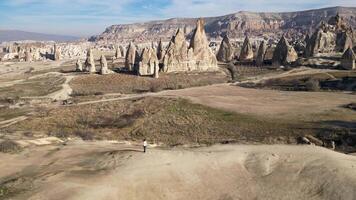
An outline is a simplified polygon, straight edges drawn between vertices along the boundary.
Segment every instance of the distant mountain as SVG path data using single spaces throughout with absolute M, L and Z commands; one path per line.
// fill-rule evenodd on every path
M 69 36 L 46 34 L 30 32 L 15 30 L 0 30 L 0 42 L 15 41 L 29 40 L 38 41 L 55 41 L 59 42 L 72 41 L 80 39 L 79 37 Z
M 212 17 L 204 18 L 206 23 L 205 26 L 206 32 L 210 37 L 217 38 L 222 37 L 226 34 L 233 38 L 241 38 L 246 34 L 253 36 L 272 38 L 279 38 L 283 33 L 288 37 L 303 37 L 306 33 L 310 33 L 323 21 L 328 21 L 330 17 L 334 16 L 338 13 L 342 17 L 354 28 L 356 27 L 356 7 L 331 7 L 327 8 L 293 12 L 249 12 L 243 11 L 236 13 L 218 17 Z M 177 28 L 182 28 L 187 36 L 194 29 L 197 18 L 175 18 L 167 20 L 155 21 L 141 23 L 114 25 L 110 26 L 100 35 L 91 37 L 90 41 L 112 41 L 125 42 L 133 40 L 138 42 L 143 41 L 156 41 L 161 38 L 167 40 L 176 32 Z

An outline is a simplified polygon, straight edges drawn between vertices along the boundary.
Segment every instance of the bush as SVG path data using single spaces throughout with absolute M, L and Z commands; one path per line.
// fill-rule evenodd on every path
M 79 130 L 77 131 L 76 132 L 75 130 L 74 135 L 80 137 L 82 140 L 87 141 L 92 140 L 95 138 L 93 137 L 94 135 L 95 134 L 89 131 L 85 131 Z
M 5 140 L 1 142 L 0 143 L 0 152 L 7 153 L 13 153 L 18 152 L 22 150 L 22 147 L 15 142 L 10 140 Z
M 126 114 L 119 116 L 107 117 L 97 118 L 97 120 L 90 123 L 89 124 L 90 127 L 95 128 L 122 128 L 127 127 L 133 125 L 136 120 L 144 115 L 144 111 L 140 110 L 137 110 L 130 114 Z
M 314 79 L 310 78 L 312 79 L 307 80 L 305 84 L 307 92 L 308 91 L 319 91 L 320 89 L 320 85 L 318 80 Z
M 230 73 L 231 77 L 231 80 L 234 81 L 236 80 L 238 76 L 237 75 L 237 71 L 235 65 L 233 63 L 229 63 L 227 68 Z
M 154 81 L 150 83 L 149 90 L 151 92 L 158 92 L 162 90 L 159 83 Z

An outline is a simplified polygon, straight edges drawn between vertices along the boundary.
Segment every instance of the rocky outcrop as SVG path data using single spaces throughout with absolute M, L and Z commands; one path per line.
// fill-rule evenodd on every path
M 125 47 L 124 47 L 120 45 L 119 47 L 121 52 L 122 57 L 125 58 L 126 54 L 126 50 Z
M 55 61 L 59 61 L 61 57 L 61 53 L 59 48 L 55 43 L 54 48 L 54 52 L 53 50 L 54 54 L 54 59 Z
M 32 62 L 32 56 L 30 50 L 31 49 L 27 49 L 25 52 L 25 62 Z
M 267 48 L 266 43 L 265 45 L 265 41 L 262 41 L 258 49 L 258 50 L 256 58 L 256 65 L 258 66 L 262 66 L 264 64 L 265 56 Z
M 253 59 L 253 49 L 248 37 L 249 36 L 246 36 L 240 53 L 239 60 L 242 61 L 252 61 Z
M 159 61 L 156 54 L 155 50 L 152 48 L 145 48 L 142 53 L 140 61 L 138 67 L 138 74 L 142 76 L 150 75 L 154 75 L 156 69 L 159 69 Z
M 76 71 L 78 72 L 82 72 L 83 70 L 82 62 L 81 59 L 78 59 L 76 63 Z
M 125 60 L 125 66 L 128 71 L 133 71 L 135 67 L 136 55 L 137 57 L 136 52 L 136 47 L 131 41 L 130 43 L 127 50 Z
M 91 50 L 90 48 L 87 52 L 87 56 L 85 64 L 85 69 L 87 70 L 84 70 L 90 73 L 96 73 L 96 69 L 94 57 L 92 48 Z
M 206 24 L 206 29 L 208 36 L 217 38 L 222 35 L 228 35 L 232 38 L 243 37 L 247 31 L 251 37 L 264 35 L 270 38 L 279 39 L 280 35 L 287 32 L 291 33 L 293 38 L 310 31 L 310 27 L 317 27 L 321 21 L 328 21 L 330 17 L 334 16 L 338 13 L 354 28 L 356 28 L 356 8 L 334 7 L 312 10 L 295 12 L 271 13 L 242 12 L 216 17 L 205 18 Z M 157 41 L 161 38 L 169 38 L 175 33 L 178 28 L 185 29 L 184 33 L 190 34 L 194 27 L 197 19 L 191 18 L 175 18 L 166 20 L 154 21 L 143 23 L 115 25 L 108 27 L 103 33 L 98 36 L 92 37 L 91 40 L 98 41 L 122 41 L 126 42 L 134 40 L 141 41 Z
M 353 46 L 353 31 L 351 30 L 347 31 L 344 31 L 337 33 L 336 38 L 336 51 L 339 52 L 345 52 L 348 48 L 352 48 Z
M 217 65 L 217 61 L 216 57 L 209 47 L 209 43 L 205 32 L 204 25 L 204 20 L 202 19 L 198 19 L 196 29 L 194 30 L 193 35 L 190 42 L 189 50 L 192 50 L 195 63 L 193 66 L 190 66 L 191 70 L 204 71 L 214 71 L 218 69 Z
M 295 50 L 294 49 L 288 42 L 284 36 L 282 36 L 282 37 L 277 45 L 273 54 L 272 62 L 273 66 L 280 67 L 278 66 L 284 65 L 288 65 L 296 61 L 298 57 L 298 56 Z
M 329 53 L 334 51 L 335 49 L 335 43 L 336 37 L 335 33 L 325 30 L 321 27 L 322 28 L 317 29 L 309 40 L 306 47 L 305 52 L 305 56 L 308 57 L 312 57 L 318 54 L 319 53 Z
M 355 63 L 356 57 L 352 49 L 350 48 L 348 48 L 343 55 L 341 59 L 341 65 L 344 69 L 351 70 L 355 70 L 356 68 Z
M 220 45 L 217 55 L 217 60 L 221 62 L 230 62 L 233 58 L 234 54 L 234 50 L 230 42 L 230 40 L 227 35 L 225 35 Z
M 161 64 L 163 61 L 163 59 L 165 54 L 165 50 L 163 46 L 162 40 L 160 40 L 158 44 L 157 51 L 157 57 Z
M 175 36 L 173 36 L 169 44 L 165 55 L 163 59 L 163 71 L 166 72 L 191 71 L 213 71 L 218 70 L 216 57 L 209 48 L 209 44 L 205 34 L 204 25 L 204 21 L 200 19 L 197 22 L 197 26 L 192 36 L 188 50 L 187 45 L 184 34 L 179 28 Z
M 157 79 L 159 78 L 159 70 L 160 70 L 159 66 L 155 66 L 154 75 L 153 77 Z
M 307 57 L 311 57 L 315 56 L 320 53 L 343 52 L 350 47 L 352 47 L 353 39 L 354 35 L 352 29 L 343 18 L 337 15 L 329 19 L 328 23 L 322 22 L 318 29 L 317 29 L 309 40 L 306 46 L 305 55 Z
M 182 29 L 178 29 L 176 33 L 172 38 L 167 48 L 165 55 L 163 59 L 163 71 L 166 72 L 187 71 L 189 70 L 188 59 L 188 49 L 184 34 L 181 30 Z
M 123 57 L 122 54 L 121 50 L 119 46 L 117 46 L 115 50 L 115 58 L 117 59 Z
M 98 72 L 102 75 L 104 75 L 108 74 L 113 73 L 112 71 L 108 69 L 108 66 L 106 58 L 103 54 L 100 59 L 100 66 L 101 64 L 100 72 Z

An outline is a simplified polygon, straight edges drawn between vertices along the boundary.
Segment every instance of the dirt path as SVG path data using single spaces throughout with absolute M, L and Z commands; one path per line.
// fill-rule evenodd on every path
M 54 200 L 81 199 L 91 200 L 112 199 L 145 199 L 149 200 L 172 199 L 263 199 L 271 200 L 280 199 L 299 199 L 330 200 L 339 199 L 352 200 L 356 195 L 356 157 L 338 153 L 322 148 L 313 146 L 255 145 L 230 145 L 191 149 L 179 149 L 163 150 L 149 148 L 146 154 L 137 146 L 115 144 L 104 142 L 71 142 L 64 146 L 43 146 L 18 154 L 0 154 L 0 178 L 2 186 L 10 189 L 5 198 L 17 200 L 27 199 L 31 200 L 46 199 L 50 198 Z
M 1 121 L 0 122 L 0 128 L 5 128 L 17 123 L 21 121 L 23 121 L 27 119 L 27 117 L 25 116 L 19 116 L 21 117 L 17 117 L 9 120 Z
M 66 100 L 70 98 L 70 95 L 72 92 L 73 91 L 70 86 L 69 83 L 75 76 L 71 75 L 69 75 L 65 76 L 66 80 L 65 81 L 62 85 L 62 89 L 46 96 L 48 98 L 50 98 L 54 100 Z

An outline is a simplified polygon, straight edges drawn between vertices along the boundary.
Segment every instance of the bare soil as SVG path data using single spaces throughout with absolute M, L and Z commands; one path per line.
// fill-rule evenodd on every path
M 230 145 L 191 149 L 174 149 L 166 150 L 149 148 L 148 153 L 144 154 L 140 146 L 127 145 L 104 142 L 85 142 L 73 141 L 62 145 L 54 145 L 34 147 L 30 151 L 26 151 L 16 154 L 0 154 L 0 199 L 12 199 L 16 200 L 29 199 L 84 199 L 88 200 L 115 199 L 222 199 L 264 199 L 268 200 L 283 199 L 287 200 L 302 199 L 329 200 L 339 199 L 350 200 L 355 199 L 356 175 L 355 171 L 356 163 L 356 157 L 334 152 L 326 149 L 313 146 L 255 145 Z

